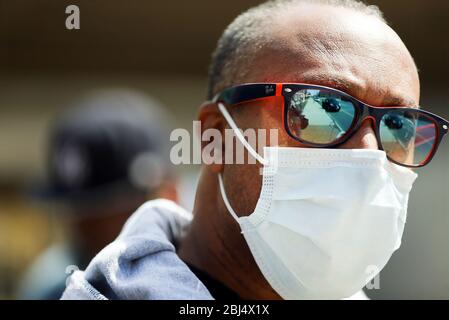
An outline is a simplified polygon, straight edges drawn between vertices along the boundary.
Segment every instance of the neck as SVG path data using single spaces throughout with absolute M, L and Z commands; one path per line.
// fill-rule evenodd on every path
M 211 183 L 216 182 L 213 186 L 204 182 L 205 179 L 200 179 L 194 211 L 194 218 L 186 236 L 181 242 L 178 253 L 181 259 L 187 263 L 207 273 L 213 278 L 219 281 L 235 292 L 243 299 L 276 299 L 280 298 L 269 285 L 259 270 L 245 241 L 238 225 L 226 210 L 221 200 L 215 176 Z M 200 200 L 207 198 L 207 203 Z

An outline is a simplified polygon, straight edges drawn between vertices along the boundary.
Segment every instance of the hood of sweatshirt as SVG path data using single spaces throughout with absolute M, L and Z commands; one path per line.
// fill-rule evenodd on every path
M 177 256 L 175 246 L 178 240 L 182 237 L 192 218 L 191 214 L 171 201 L 159 199 L 147 202 L 138 209 L 130 218 L 124 226 L 119 236 L 110 244 L 97 254 L 88 266 L 85 271 L 75 270 L 66 281 L 67 287 L 63 294 L 61 299 L 87 299 L 92 300 L 117 299 L 180 300 L 213 299 L 208 290 L 183 261 Z

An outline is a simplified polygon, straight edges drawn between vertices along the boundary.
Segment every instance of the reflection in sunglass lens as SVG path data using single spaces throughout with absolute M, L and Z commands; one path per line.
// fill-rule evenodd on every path
M 383 147 L 389 158 L 399 163 L 407 165 L 417 165 L 424 164 L 432 152 L 436 142 L 437 130 L 435 122 L 429 117 L 419 112 L 395 110 L 385 114 L 381 120 L 380 127 L 380 139 Z
M 290 133 L 294 136 L 304 141 L 316 144 L 325 144 L 332 143 L 343 137 L 351 127 L 355 117 L 355 108 L 352 101 L 330 91 L 318 89 L 304 89 L 295 93 L 288 108 L 287 117 L 287 121 Z

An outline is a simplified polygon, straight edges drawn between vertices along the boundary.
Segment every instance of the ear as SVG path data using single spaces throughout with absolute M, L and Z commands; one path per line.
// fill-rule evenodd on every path
M 200 106 L 198 115 L 198 119 L 201 123 L 201 127 L 200 138 L 203 137 L 204 132 L 209 129 L 214 129 L 219 131 L 221 136 L 221 144 L 216 148 L 221 147 L 221 163 L 205 164 L 209 169 L 216 173 L 219 173 L 223 171 L 225 146 L 224 135 L 226 123 L 219 110 L 217 104 L 210 102 L 206 102 Z M 201 138 L 201 150 L 203 151 L 205 147 L 213 141 L 204 141 Z

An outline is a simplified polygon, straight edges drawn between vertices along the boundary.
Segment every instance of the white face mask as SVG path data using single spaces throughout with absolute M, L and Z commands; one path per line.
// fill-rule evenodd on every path
M 238 217 L 227 199 L 221 174 L 219 177 L 220 190 L 227 209 L 240 225 L 243 234 L 258 266 L 266 279 L 275 291 L 284 299 L 341 299 L 351 296 L 360 290 L 376 275 L 372 270 L 381 270 L 400 246 L 406 218 L 409 193 L 417 175 L 409 169 L 394 164 L 387 160 L 385 152 L 378 150 L 320 149 L 265 147 L 264 152 L 263 182 L 260 196 L 254 212 L 250 216 Z M 238 138 L 254 157 L 261 158 L 244 139 L 224 106 L 220 104 L 219 108 Z

